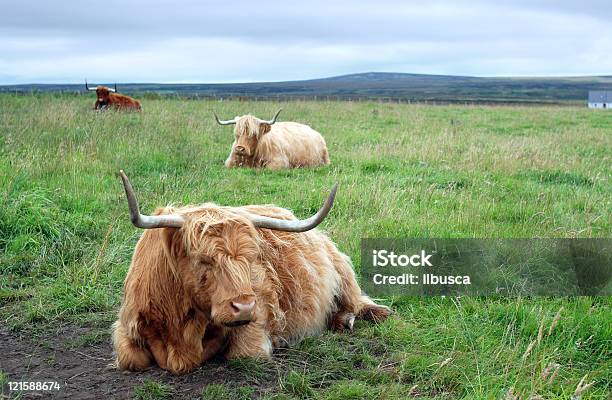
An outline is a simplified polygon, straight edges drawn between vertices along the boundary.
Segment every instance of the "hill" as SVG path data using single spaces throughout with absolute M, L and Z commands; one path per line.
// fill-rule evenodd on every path
M 184 84 L 126 83 L 119 85 L 121 91 L 129 93 L 150 93 L 205 97 L 292 98 L 339 98 L 343 99 L 370 98 L 385 98 L 418 101 L 439 101 L 452 102 L 475 101 L 500 102 L 544 102 L 585 101 L 589 89 L 612 90 L 612 76 L 564 77 L 480 77 L 374 72 L 368 72 L 327 78 L 297 81 L 217 84 Z M 84 89 L 82 84 L 29 84 L 0 86 L 0 92 L 59 91 L 80 91 Z

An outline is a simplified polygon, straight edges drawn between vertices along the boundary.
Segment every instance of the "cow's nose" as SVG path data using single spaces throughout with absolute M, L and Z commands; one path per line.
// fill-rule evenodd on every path
M 255 302 L 253 299 L 251 302 L 245 303 L 234 301 L 231 302 L 231 308 L 232 314 L 236 321 L 249 321 L 252 319 L 255 306 Z
M 246 154 L 246 150 L 244 146 L 236 146 L 235 149 L 236 154 L 240 155 L 244 155 Z

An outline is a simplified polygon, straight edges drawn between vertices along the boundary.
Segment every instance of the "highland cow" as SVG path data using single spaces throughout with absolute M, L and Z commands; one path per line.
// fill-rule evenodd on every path
M 113 89 L 103 86 L 98 86 L 95 88 L 90 88 L 86 80 L 85 85 L 87 91 L 96 91 L 97 99 L 94 106 L 94 110 L 104 110 L 110 108 L 120 110 L 127 110 L 140 111 L 142 108 L 140 102 L 126 95 L 117 93 L 117 86 Z
M 122 170 L 121 176 L 128 201 L 132 224 L 145 230 L 136 246 L 124 286 L 124 296 L 118 319 L 113 326 L 113 339 L 118 368 L 141 371 L 154 363 L 175 374 L 188 372 L 218 353 L 229 359 L 248 357 L 270 357 L 274 348 L 320 333 L 326 329 L 351 330 L 355 317 L 380 322 L 391 313 L 387 307 L 376 304 L 359 289 L 349 257 L 339 251 L 327 235 L 315 228 L 327 215 L 332 206 L 336 192 L 335 186 L 320 211 L 308 219 L 299 220 L 288 210 L 271 205 L 255 205 L 239 207 L 225 207 L 210 203 L 188 207 L 158 209 L 153 216 L 141 215 L 132 187 Z
M 222 121 L 214 114 L 216 121 L 221 125 L 236 125 L 234 131 L 235 137 L 230 154 L 225 163 L 226 167 L 248 167 L 274 169 L 310 167 L 330 164 L 326 142 L 320 133 L 306 125 L 294 122 L 275 122 L 281 110 L 279 110 L 272 120 L 267 121 L 248 115 L 236 117 L 232 120 Z

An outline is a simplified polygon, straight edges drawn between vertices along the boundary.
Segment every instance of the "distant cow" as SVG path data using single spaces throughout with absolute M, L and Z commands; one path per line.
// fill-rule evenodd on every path
M 214 114 L 217 122 L 221 125 L 228 125 L 235 124 L 235 137 L 230 154 L 225 163 L 226 167 L 238 167 L 242 166 L 249 167 L 273 169 L 304 167 L 326 165 L 330 163 L 326 142 L 320 133 L 306 125 L 294 122 L 275 122 L 281 110 L 279 110 L 272 120 L 267 121 L 248 115 L 236 117 L 232 120 L 222 121 Z
M 140 214 L 138 203 L 128 178 L 120 171 L 128 201 L 132 224 L 145 230 L 136 246 L 124 285 L 124 296 L 118 319 L 113 326 L 113 340 L 118 368 L 141 371 L 154 363 L 173 373 L 186 373 L 219 352 L 229 359 L 247 357 L 269 357 L 275 347 L 318 334 L 326 329 L 351 330 L 355 318 L 382 321 L 390 315 L 389 308 L 376 304 L 359 289 L 349 257 L 341 252 L 326 234 L 314 228 L 323 221 L 332 206 L 336 192 L 335 186 L 321 209 L 313 217 L 298 221 L 290 211 L 271 205 L 255 205 L 240 207 L 226 207 L 208 203 L 197 206 L 158 209 L 152 217 Z
M 113 89 L 103 86 L 98 86 L 95 88 L 89 88 L 86 80 L 86 90 L 96 92 L 97 98 L 94 108 L 96 110 L 102 110 L 110 108 L 125 110 L 131 110 L 140 111 L 142 108 L 140 102 L 126 95 L 117 93 L 117 86 Z

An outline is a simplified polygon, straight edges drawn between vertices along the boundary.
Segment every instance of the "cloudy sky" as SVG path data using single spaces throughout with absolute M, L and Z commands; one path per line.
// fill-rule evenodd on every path
M 371 71 L 488 76 L 612 75 L 612 1 L 462 0 L 429 2 L 425 5 L 400 0 L 358 1 L 311 0 L 307 1 L 173 1 L 109 0 L 93 2 L 78 0 L 5 0 L 0 3 L 0 84 L 82 82 L 85 77 L 94 82 L 234 82 L 295 80 Z

